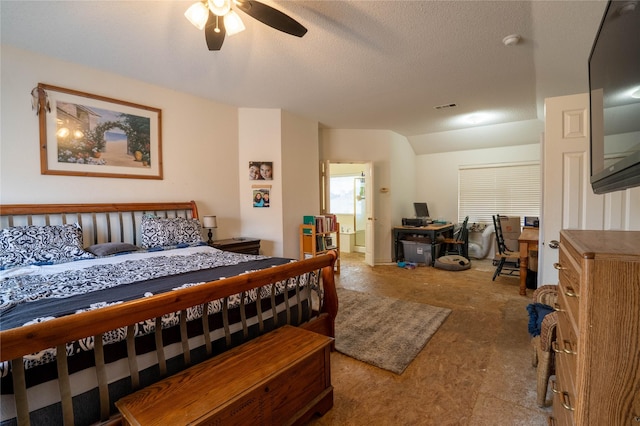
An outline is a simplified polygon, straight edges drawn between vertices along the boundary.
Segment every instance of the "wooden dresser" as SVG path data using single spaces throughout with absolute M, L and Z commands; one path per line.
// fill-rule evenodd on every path
M 559 261 L 555 266 L 559 271 L 559 283 L 557 340 L 554 350 L 556 354 L 556 379 L 551 383 L 554 394 L 552 424 L 560 425 L 627 426 L 640 425 L 640 231 L 597 231 L 561 230 Z

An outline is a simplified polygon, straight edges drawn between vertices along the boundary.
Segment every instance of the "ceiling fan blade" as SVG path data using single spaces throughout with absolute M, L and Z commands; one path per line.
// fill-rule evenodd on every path
M 224 25 L 224 20 L 220 19 L 209 10 L 209 15 L 205 29 L 205 35 L 207 46 L 210 51 L 216 51 L 220 50 L 224 41 L 225 36 L 226 32 Z M 217 28 L 219 31 L 215 32 Z
M 255 19 L 275 29 L 299 37 L 306 35 L 307 30 L 304 26 L 294 19 L 280 11 L 258 1 L 254 0 L 236 0 L 237 7 L 244 12 Z

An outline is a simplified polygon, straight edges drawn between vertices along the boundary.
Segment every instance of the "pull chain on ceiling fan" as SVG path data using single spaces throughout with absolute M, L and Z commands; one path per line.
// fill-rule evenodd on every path
M 204 29 L 206 42 L 210 51 L 220 50 L 226 34 L 233 35 L 243 31 L 245 27 L 240 17 L 231 7 L 233 2 L 236 7 L 255 19 L 275 29 L 299 37 L 306 35 L 307 29 L 297 21 L 277 9 L 255 0 L 208 0 L 195 3 L 186 10 L 185 17 L 200 30 Z

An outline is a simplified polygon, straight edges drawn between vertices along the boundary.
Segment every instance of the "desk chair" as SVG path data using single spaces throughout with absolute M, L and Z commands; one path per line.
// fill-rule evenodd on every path
M 496 254 L 497 260 L 497 266 L 493 276 L 492 281 L 495 281 L 496 277 L 500 275 L 506 275 L 519 276 L 519 270 L 520 256 L 519 252 L 516 252 L 508 250 L 505 244 L 500 221 L 500 216 L 496 214 L 493 218 L 498 253 Z
M 441 241 L 441 245 L 444 249 L 444 253 L 440 255 L 456 254 L 463 257 L 468 259 L 468 221 L 469 217 L 466 216 L 460 228 L 456 230 L 451 238 L 446 238 Z

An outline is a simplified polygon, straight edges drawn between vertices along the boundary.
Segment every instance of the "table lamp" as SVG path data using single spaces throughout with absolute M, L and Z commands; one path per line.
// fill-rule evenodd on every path
M 213 241 L 212 238 L 213 234 L 212 233 L 212 229 L 217 228 L 217 220 L 216 216 L 203 216 L 203 220 L 202 222 L 203 228 L 209 229 L 208 230 L 208 239 L 207 244 L 211 245 Z

